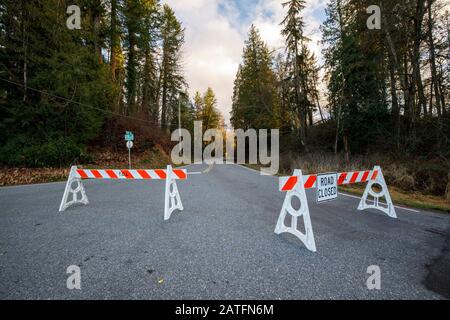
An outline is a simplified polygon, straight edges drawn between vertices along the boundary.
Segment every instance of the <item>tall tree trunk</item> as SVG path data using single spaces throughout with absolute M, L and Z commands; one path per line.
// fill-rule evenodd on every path
M 111 0 L 111 11 L 110 38 L 110 58 L 109 56 L 110 66 L 111 78 L 115 87 L 117 91 L 117 95 L 115 100 L 112 105 L 113 111 L 117 112 L 121 112 L 122 104 L 123 94 L 122 90 L 123 82 L 123 75 L 121 74 L 122 66 L 118 70 L 118 56 L 121 52 L 120 34 L 118 29 L 117 16 L 118 18 L 117 0 Z
M 305 64 L 307 58 L 304 44 L 302 39 L 300 44 L 301 48 L 301 55 L 300 64 L 301 68 L 300 73 L 301 97 L 302 101 L 302 108 L 303 114 L 302 118 L 304 122 L 303 126 L 305 142 L 305 150 L 308 151 L 308 149 L 306 145 L 308 125 L 308 121 L 311 120 L 311 126 L 312 124 L 312 119 L 309 119 L 310 109 L 310 105 L 308 99 L 308 89 L 306 81 L 307 76 L 307 70 Z
M 160 104 L 162 105 L 161 101 L 161 91 L 162 87 L 163 71 L 162 63 L 160 62 L 157 68 L 158 71 L 159 69 L 159 74 L 155 90 L 156 90 L 155 97 L 155 105 L 156 117 L 158 120 L 159 116 L 161 110 L 162 112 L 162 106 L 160 109 Z M 162 117 L 162 113 L 160 118 L 161 122 L 162 124 L 163 122 Z
M 111 0 L 111 22 L 110 29 L 111 27 L 110 34 L 110 60 L 111 76 L 113 81 L 117 80 L 116 79 L 116 75 L 117 61 L 116 62 L 117 55 L 116 51 L 117 41 L 117 0 Z
M 391 52 L 388 54 L 389 60 L 390 85 L 390 89 L 392 100 L 392 106 L 391 113 L 393 117 L 394 121 L 394 129 L 396 137 L 395 139 L 397 148 L 401 147 L 400 146 L 400 110 L 398 101 L 397 90 L 396 85 L 397 83 L 395 75 L 395 63 L 394 58 Z
M 447 114 L 447 109 L 445 108 L 448 108 L 445 103 L 445 99 L 443 79 L 441 75 L 437 78 L 439 91 L 440 93 L 442 110 L 441 112 L 443 117 L 445 117 Z M 443 72 L 442 67 L 441 68 L 440 73 L 442 76 Z
M 427 113 L 426 98 L 424 94 L 423 85 L 421 77 L 420 68 L 420 47 L 422 39 L 422 26 L 424 14 L 424 0 L 417 0 L 416 12 L 414 19 L 414 28 L 413 51 L 412 57 L 413 75 L 413 83 L 416 87 L 418 95 L 418 111 L 417 115 L 419 115 L 422 109 L 425 115 Z
M 342 65 L 343 61 L 342 56 L 342 52 L 341 54 L 340 65 L 342 80 L 343 81 L 340 94 L 340 98 L 337 115 L 336 124 L 336 131 L 335 135 L 334 152 L 336 156 L 337 154 L 339 137 L 341 121 L 342 111 L 342 105 L 344 102 L 345 79 L 344 70 Z M 337 9 L 339 22 L 340 36 L 341 42 L 342 42 L 344 38 L 343 27 L 341 7 L 341 1 L 337 0 L 336 5 L 337 5 Z
M 348 139 L 348 135 L 345 131 L 343 135 L 343 136 L 344 154 L 346 163 L 349 163 L 350 161 L 349 150 Z
M 435 49 L 433 35 L 433 27 L 432 6 L 433 0 L 428 0 L 428 34 L 429 50 L 430 56 L 431 78 L 431 96 L 434 90 L 435 101 L 436 105 L 436 110 L 439 117 L 441 117 L 441 99 L 438 85 L 437 76 L 436 66 L 435 53 Z M 432 113 L 432 104 L 431 106 L 432 101 L 430 101 L 430 113 Z
M 22 1 L 22 9 L 23 7 L 22 16 L 22 37 L 23 43 L 22 41 L 23 59 L 23 79 L 24 89 L 23 98 L 23 102 L 25 102 L 27 98 L 27 93 L 28 77 L 27 73 L 28 69 L 27 61 L 28 43 L 28 32 L 26 27 L 27 25 L 28 20 L 27 11 L 25 7 L 26 5 L 26 1 Z
M 414 75 L 414 66 L 410 77 L 406 77 L 407 92 L 406 93 L 406 102 L 405 115 L 407 120 L 408 130 L 407 135 L 410 139 L 410 141 L 415 142 L 415 127 L 417 106 L 416 103 L 416 90 L 415 83 L 416 83 Z M 411 53 L 405 52 L 404 59 L 404 70 L 407 70 L 408 73 L 410 69 L 408 62 L 411 61 L 411 66 L 413 63 L 413 57 Z
M 403 94 L 405 102 L 404 103 L 404 113 L 406 132 L 406 136 L 408 136 L 412 130 L 414 119 L 413 113 L 414 93 L 413 85 L 411 83 L 410 78 L 408 75 L 409 70 L 408 59 L 408 55 L 406 51 L 403 56 L 403 62 L 402 60 L 404 78 L 403 79 L 404 83 L 403 84 Z
M 129 36 L 128 60 L 127 70 L 128 68 L 127 77 L 128 82 L 127 87 L 127 114 L 133 114 L 136 101 L 137 74 L 136 71 L 136 51 L 135 53 L 136 38 L 135 34 L 131 32 Z
M 313 124 L 313 112 L 311 107 L 309 107 L 308 110 L 308 116 L 309 124 L 312 128 Z
M 294 65 L 295 88 L 296 98 L 297 110 L 300 116 L 299 122 L 300 126 L 299 131 L 299 136 L 301 145 L 307 150 L 306 141 L 306 114 L 304 111 L 304 107 L 302 104 L 302 95 L 300 73 L 299 69 L 300 61 L 298 49 L 298 44 L 296 44 L 294 54 L 295 54 Z
M 445 193 L 445 199 L 447 203 L 450 203 L 450 172 L 449 170 L 447 177 L 447 182 L 448 180 Z
M 91 9 L 92 19 L 94 34 L 94 49 L 97 55 L 99 65 L 103 63 L 102 50 L 102 49 L 99 43 L 100 35 L 100 29 L 101 11 L 102 5 L 101 0 L 95 0 L 92 5 Z
M 162 88 L 161 107 L 161 125 L 163 129 L 164 127 L 164 126 L 167 122 L 167 83 L 165 74 L 163 74 Z M 164 73 L 164 68 L 163 71 Z
M 313 67 L 313 72 L 312 76 L 313 86 L 312 90 L 313 94 L 313 102 L 315 99 L 315 102 L 318 108 L 321 119 L 321 121 L 324 121 L 324 118 L 322 110 L 319 99 L 317 87 L 318 77 L 318 69 L 314 69 Z

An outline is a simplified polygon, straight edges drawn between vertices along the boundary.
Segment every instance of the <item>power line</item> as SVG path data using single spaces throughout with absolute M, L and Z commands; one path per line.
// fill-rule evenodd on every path
M 165 126 L 170 126 L 170 124 L 156 122 L 130 116 L 125 115 L 109 110 L 103 109 L 87 104 L 83 103 L 64 97 L 60 96 L 41 90 L 27 86 L 22 83 L 16 82 L 8 79 L 0 78 L 0 80 L 25 88 L 25 89 L 41 93 L 54 98 L 69 102 L 100 111 L 106 113 L 125 118 L 138 121 Z

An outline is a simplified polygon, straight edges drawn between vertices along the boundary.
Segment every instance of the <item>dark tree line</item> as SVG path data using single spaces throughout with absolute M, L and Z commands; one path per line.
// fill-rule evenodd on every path
M 46 165 L 61 165 L 82 158 L 86 151 L 85 145 L 100 134 L 105 122 L 124 117 L 131 122 L 140 122 L 144 125 L 167 131 L 175 125 L 179 105 L 187 115 L 190 107 L 186 81 L 183 76 L 181 65 L 181 51 L 184 40 L 184 29 L 169 6 L 161 4 L 159 0 L 83 0 L 77 1 L 45 0 L 5 0 L 0 3 L 0 118 L 0 163 L 11 165 L 41 166 Z M 74 4 L 81 8 L 81 29 L 69 30 L 66 25 L 68 6 Z
M 333 0 L 327 6 L 327 19 L 323 27 L 324 41 L 328 46 L 325 52 L 330 108 L 333 120 L 338 121 L 336 141 L 343 141 L 345 150 L 363 151 L 370 142 L 383 143 L 392 150 L 422 154 L 434 153 L 448 158 L 450 125 L 449 116 L 450 70 L 448 17 L 443 10 L 444 1 L 427 1 L 423 0 L 405 1 L 384 1 L 380 2 L 382 23 L 380 30 L 368 30 L 366 25 L 368 1 L 358 0 L 351 1 Z
M 381 9 L 381 29 L 370 30 L 367 26 L 367 20 L 371 14 L 366 11 L 373 1 L 359 0 L 330 0 L 326 9 L 326 19 L 321 28 L 323 37 L 325 65 L 317 66 L 316 57 L 309 51 L 303 16 L 305 0 L 290 0 L 283 4 L 287 9 L 287 15 L 281 23 L 285 45 L 284 52 L 270 52 L 255 27 L 251 27 L 235 82 L 231 121 L 234 127 L 245 128 L 280 128 L 286 147 L 298 151 L 308 151 L 312 148 L 345 153 L 347 160 L 351 154 L 364 154 L 375 150 L 414 155 L 439 157 L 448 162 L 450 155 L 450 68 L 449 17 L 443 0 L 388 0 L 377 3 Z M 321 80 L 319 74 L 320 68 L 324 68 L 324 80 L 327 85 L 326 99 L 322 99 L 318 87 Z M 318 135 L 325 139 L 317 140 Z
M 285 39 L 285 47 L 282 52 L 270 51 L 264 42 L 255 26 L 251 26 L 245 46 L 242 61 L 235 80 L 231 118 L 232 125 L 236 128 L 280 128 L 282 136 L 282 144 L 291 149 L 308 151 L 308 131 L 319 121 L 324 121 L 326 117 L 324 107 L 321 102 L 319 91 L 320 76 L 316 58 L 307 47 L 310 40 L 305 34 L 305 27 L 302 14 L 306 3 L 302 0 L 292 0 L 283 4 L 287 9 L 287 15 L 280 23 L 282 27 L 282 35 Z
M 450 128 L 449 114 L 450 70 L 449 18 L 444 9 L 445 0 L 379 0 L 382 23 L 380 30 L 369 30 L 365 24 L 369 16 L 365 9 L 374 3 L 363 0 L 330 0 L 326 9 L 326 20 L 322 27 L 325 64 L 320 66 L 308 47 L 309 40 L 305 33 L 304 13 L 305 0 L 290 0 L 283 4 L 288 12 L 280 23 L 286 47 L 281 51 L 271 51 L 261 38 L 256 27 L 250 29 L 235 82 L 232 101 L 231 123 L 236 128 L 280 128 L 282 135 L 281 147 L 297 151 L 326 150 L 347 154 L 364 154 L 374 149 L 412 155 L 433 155 L 448 160 Z M 219 126 L 222 121 L 217 111 L 213 92 L 209 90 L 192 106 L 181 67 L 184 30 L 171 8 L 157 0 L 78 0 L 82 18 L 80 31 L 66 28 L 67 8 L 73 2 L 58 0 L 4 0 L 0 4 L 0 163 L 10 165 L 42 166 L 67 164 L 83 157 L 88 142 L 102 134 L 106 123 L 120 117 L 166 132 L 177 127 L 179 108 L 183 126 L 188 127 L 201 116 Z M 327 83 L 327 92 L 319 92 L 321 80 Z M 203 104 L 209 107 L 201 110 L 195 107 Z

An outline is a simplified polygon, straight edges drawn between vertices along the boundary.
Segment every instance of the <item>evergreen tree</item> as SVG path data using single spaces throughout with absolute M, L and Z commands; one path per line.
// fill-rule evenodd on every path
M 203 99 L 200 93 L 197 90 L 194 96 L 194 106 L 196 118 L 197 120 L 201 120 L 203 109 Z
M 148 0 L 144 2 L 145 15 L 144 13 L 144 31 L 142 35 L 143 57 L 142 83 L 141 86 L 142 97 L 141 102 L 141 109 L 145 112 L 149 114 L 149 118 L 154 122 L 158 122 L 159 118 L 158 91 L 158 72 L 156 63 L 158 47 L 158 43 L 160 40 L 159 30 L 162 23 L 162 18 L 158 1 L 154 0 Z
M 122 50 L 121 35 L 121 22 L 119 13 L 121 12 L 121 0 L 111 0 L 110 4 L 109 27 L 109 60 L 111 77 L 113 84 L 113 100 L 111 104 L 111 108 L 113 112 L 121 112 L 123 109 L 123 87 L 125 76 L 125 58 Z
M 179 94 L 186 85 L 182 72 L 181 61 L 181 48 L 184 42 L 184 30 L 175 16 L 174 11 L 167 5 L 163 5 L 163 22 L 161 30 L 162 40 L 162 58 L 160 74 L 161 106 L 161 123 L 165 125 L 171 117 L 171 115 L 177 108 Z
M 231 122 L 233 127 L 245 129 L 252 128 L 278 128 L 280 123 L 279 106 L 276 83 L 276 76 L 272 69 L 272 59 L 267 47 L 260 37 L 258 30 L 252 25 L 250 29 L 243 53 L 243 60 L 240 66 L 235 82 L 231 115 Z
M 201 118 L 200 118 L 203 122 L 203 130 L 205 131 L 212 128 L 218 128 L 220 124 L 221 115 L 217 109 L 217 100 L 213 91 L 209 86 L 203 97 L 202 107 L 201 112 Z
M 129 116 L 140 119 L 153 127 L 159 120 L 167 129 L 167 122 L 176 121 L 178 101 L 186 108 L 186 119 L 193 118 L 186 91 L 186 85 L 181 68 L 181 46 L 183 42 L 183 30 L 170 7 L 160 5 L 159 0 L 84 0 L 80 2 L 82 22 L 80 30 L 71 30 L 66 27 L 67 7 L 73 3 L 66 1 L 17 1 L 7 0 L 0 4 L 0 125 L 1 134 L 0 162 L 4 164 L 33 166 L 62 165 L 75 161 L 86 153 L 86 145 L 99 136 L 102 125 L 114 129 L 117 118 Z M 165 118 L 161 119 L 162 110 Z
M 334 0 L 329 3 L 327 10 L 327 19 L 323 27 L 324 40 L 328 45 L 325 55 L 328 73 L 329 105 L 336 120 L 337 130 L 337 136 L 342 137 L 343 145 L 347 156 L 349 151 L 358 152 L 364 152 L 367 147 L 371 145 L 371 140 L 380 136 L 386 128 L 384 126 L 387 114 L 384 62 L 384 52 L 380 49 L 376 34 L 367 35 L 366 16 L 362 2 L 356 1 L 351 3 L 347 2 L 346 7 L 342 7 L 340 0 Z M 343 21 L 347 22 L 344 31 Z
M 183 91 L 178 98 L 178 103 L 177 110 L 171 113 L 170 126 L 171 131 L 178 129 L 179 125 L 183 129 L 188 129 L 193 135 L 194 123 L 196 116 L 195 109 L 193 105 L 192 105 L 190 101 L 188 91 Z
M 287 61 L 290 72 L 292 92 L 293 94 L 293 104 L 292 108 L 296 116 L 299 130 L 299 137 L 301 145 L 306 148 L 307 125 L 308 115 L 312 119 L 311 103 L 308 98 L 308 83 L 310 79 L 308 79 L 307 60 L 308 56 L 307 43 L 309 40 L 304 34 L 305 25 L 303 20 L 302 13 L 305 7 L 305 0 L 291 0 L 282 4 L 284 7 L 288 7 L 287 15 L 281 23 L 284 27 L 281 33 L 285 37 L 287 56 Z
M 0 77 L 5 80 L 0 81 L 1 102 L 0 109 L 0 162 L 10 165 L 40 166 L 49 165 L 62 165 L 80 158 L 85 153 L 85 144 L 98 134 L 103 120 L 102 111 L 111 99 L 112 86 L 110 80 L 108 67 L 100 61 L 98 47 L 103 45 L 99 33 L 97 22 L 103 18 L 97 14 L 104 14 L 102 8 L 87 10 L 83 17 L 81 30 L 69 30 L 66 26 L 66 9 L 70 3 L 66 1 L 49 0 L 44 2 L 40 1 L 5 1 L 1 3 L 0 24 Z M 55 98 L 59 96 L 69 99 Z
M 138 86 L 139 80 L 139 70 L 140 66 L 139 64 L 142 54 L 142 46 L 141 37 L 144 30 L 144 21 L 145 11 L 141 1 L 129 0 L 124 0 L 124 9 L 123 9 L 125 24 L 125 39 L 126 53 L 127 57 L 126 62 L 126 79 L 125 83 L 126 93 L 126 107 L 125 114 L 130 115 L 137 111 Z

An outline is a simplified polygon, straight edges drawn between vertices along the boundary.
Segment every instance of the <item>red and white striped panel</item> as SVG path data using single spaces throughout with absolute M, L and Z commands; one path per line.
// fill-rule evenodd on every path
M 78 178 L 87 179 L 146 179 L 165 180 L 167 176 L 167 170 L 163 169 L 145 170 L 137 170 L 115 169 L 77 169 L 76 174 Z M 172 171 L 174 174 L 174 178 L 183 180 L 187 178 L 187 171 L 184 169 L 173 169 Z
M 338 173 L 338 179 L 337 184 L 339 185 L 350 184 L 355 183 L 366 182 L 370 180 L 375 180 L 378 174 L 378 170 L 367 170 L 369 171 L 346 172 Z M 293 190 L 296 185 L 298 181 L 298 176 L 292 176 L 288 177 L 279 177 L 279 191 L 288 191 Z M 316 187 L 317 175 L 303 175 L 304 184 L 304 188 L 308 189 Z

